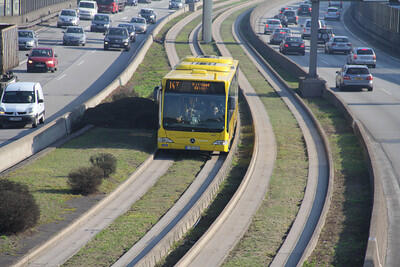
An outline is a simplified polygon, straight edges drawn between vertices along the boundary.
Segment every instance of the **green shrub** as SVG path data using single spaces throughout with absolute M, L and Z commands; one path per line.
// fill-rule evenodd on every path
M 76 170 L 70 172 L 68 176 L 68 183 L 71 187 L 74 192 L 81 194 L 86 195 L 97 192 L 98 188 L 102 184 L 103 171 L 99 168 L 95 166 L 88 167 L 82 167 Z
M 115 173 L 116 169 L 117 161 L 115 157 L 112 154 L 108 153 L 99 153 L 101 154 L 91 156 L 90 159 L 91 164 L 102 169 L 104 178 L 108 178 L 112 173 Z
M 40 210 L 33 196 L 29 191 L 28 187 L 25 185 L 4 179 L 0 180 L 0 233 L 15 233 L 23 231 L 35 225 L 40 217 Z

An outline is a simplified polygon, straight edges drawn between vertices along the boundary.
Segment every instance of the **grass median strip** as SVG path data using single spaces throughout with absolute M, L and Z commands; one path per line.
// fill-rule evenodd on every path
M 270 117 L 277 143 L 277 157 L 268 192 L 262 204 L 256 214 L 247 232 L 237 246 L 230 254 L 226 260 L 223 266 L 265 266 L 270 263 L 282 243 L 296 216 L 304 194 L 308 171 L 308 164 L 305 145 L 301 131 L 295 119 L 285 104 L 273 89 L 265 80 L 234 39 L 231 30 L 232 24 L 244 10 L 236 12 L 223 22 L 221 32 L 223 40 L 232 55 L 240 61 L 242 70 L 262 101 Z
M 25 184 L 28 186 L 40 208 L 41 216 L 38 224 L 36 228 L 24 233 L 18 235 L 4 236 L 0 239 L 0 246 L 1 252 L 10 255 L 16 254 L 23 245 L 21 242 L 24 238 L 28 238 L 37 231 L 37 227 L 57 222 L 64 220 L 64 215 L 73 213 L 77 209 L 69 204 L 70 200 L 83 197 L 73 193 L 67 183 L 68 177 L 68 173 L 72 170 L 82 166 L 90 166 L 89 158 L 93 155 L 104 152 L 113 154 L 117 159 L 117 172 L 108 179 L 104 180 L 100 188 L 101 194 L 107 194 L 114 190 L 118 185 L 129 177 L 136 169 L 150 154 L 154 150 L 155 136 L 154 131 L 144 131 L 100 128 L 95 128 L 82 135 L 66 143 L 48 154 L 44 155 L 30 163 L 3 176 L 0 179 L 7 179 Z

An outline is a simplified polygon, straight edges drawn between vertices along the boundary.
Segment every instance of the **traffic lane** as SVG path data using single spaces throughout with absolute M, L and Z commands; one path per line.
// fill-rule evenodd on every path
M 149 30 L 147 34 L 139 34 L 137 40 L 133 45 L 129 52 L 109 51 L 103 51 L 103 35 L 100 33 L 88 33 L 88 35 L 94 34 L 94 49 L 90 49 L 90 45 L 87 47 L 73 47 L 55 46 L 59 54 L 60 64 L 60 71 L 53 73 L 26 73 L 26 65 L 22 64 L 17 70 L 20 81 L 39 81 L 44 84 L 43 88 L 45 95 L 46 115 L 47 121 L 70 110 L 76 105 L 81 104 L 101 90 L 117 77 L 122 70 L 129 64 L 137 50 L 139 45 L 153 29 L 156 25 L 150 25 Z M 32 131 L 28 125 L 24 128 L 9 129 L 9 128 L 0 131 L 0 146 L 4 145 L 23 136 Z M 162 5 L 158 14 L 158 22 L 167 15 L 174 11 L 169 10 Z M 132 8 L 134 14 L 124 14 L 120 13 L 121 19 L 125 17 L 130 20 L 130 16 L 136 16 L 138 11 Z M 54 38 L 57 31 L 53 28 L 47 30 Z M 70 51 L 79 50 L 80 54 L 69 54 Z M 85 59 L 88 54 L 95 54 L 94 58 L 90 57 Z M 70 61 L 71 65 L 61 63 L 61 59 L 66 62 Z M 86 53 L 80 53 L 86 50 Z M 55 39 L 60 39 L 59 36 Z

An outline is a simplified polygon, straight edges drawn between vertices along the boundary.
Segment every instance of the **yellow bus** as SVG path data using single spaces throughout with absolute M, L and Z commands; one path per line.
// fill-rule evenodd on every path
M 206 56 L 191 56 L 184 59 L 162 79 L 161 86 L 156 87 L 154 95 L 159 105 L 158 149 L 196 150 L 209 151 L 219 151 L 228 152 L 232 141 L 238 117 L 238 61 L 228 57 Z

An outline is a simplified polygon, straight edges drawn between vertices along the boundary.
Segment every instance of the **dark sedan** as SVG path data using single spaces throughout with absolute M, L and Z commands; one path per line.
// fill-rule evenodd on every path
M 305 44 L 302 38 L 300 37 L 287 36 L 281 43 L 279 49 L 279 50 L 282 54 L 291 53 L 298 53 L 302 55 L 305 55 Z

